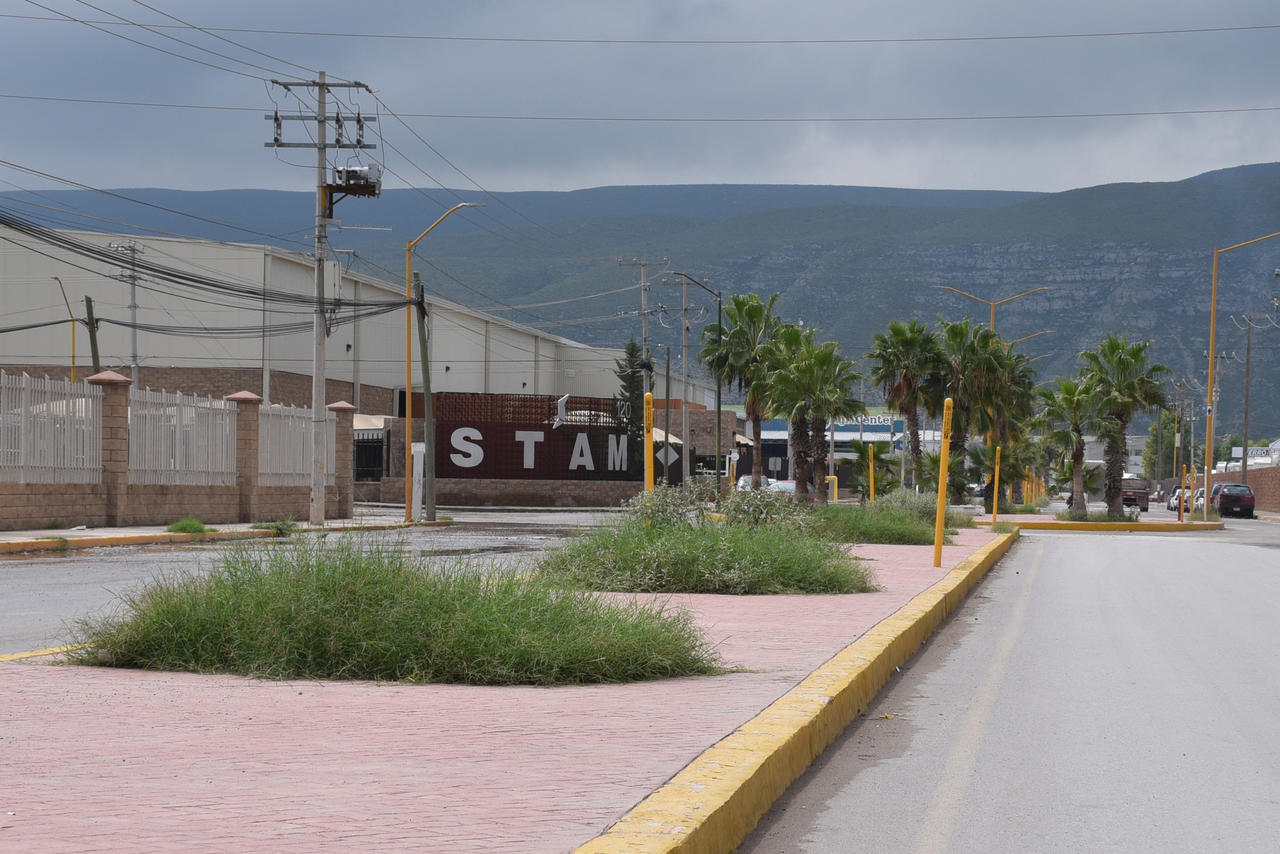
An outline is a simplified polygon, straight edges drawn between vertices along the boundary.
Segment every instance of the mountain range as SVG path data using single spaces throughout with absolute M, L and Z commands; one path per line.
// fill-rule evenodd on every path
M 350 263 L 391 282 L 403 279 L 404 245 L 460 200 L 484 206 L 455 213 L 418 245 L 415 266 L 432 293 L 585 342 L 617 346 L 640 333 L 637 259 L 647 260 L 652 339 L 659 370 L 668 346 L 679 370 L 680 287 L 664 270 L 682 270 L 723 293 L 779 293 L 778 310 L 787 319 L 815 326 L 857 358 L 892 319 L 988 319 L 988 304 L 1037 288 L 1049 289 L 997 306 L 995 329 L 1031 357 L 1042 380 L 1075 373 L 1078 354 L 1111 333 L 1153 341 L 1152 353 L 1187 390 L 1188 407 L 1203 417 L 1213 251 L 1280 231 L 1280 163 L 1234 167 L 1174 182 L 1112 184 L 1054 193 L 767 185 L 701 185 L 610 187 L 565 192 L 387 191 L 378 199 L 345 198 L 338 203 L 331 242 Z M 6 193 L 0 199 L 6 209 L 49 225 L 119 232 L 146 229 L 208 239 L 266 243 L 308 252 L 315 210 L 311 193 L 252 190 L 192 192 L 126 188 L 111 195 L 85 190 Z M 1220 255 L 1217 338 L 1221 434 L 1239 430 L 1243 416 L 1244 316 L 1280 319 L 1279 238 Z M 1253 336 L 1251 437 L 1280 436 L 1280 328 L 1256 328 Z M 702 325 L 715 319 L 715 300 L 696 288 L 690 294 L 693 343 Z M 981 298 L 973 300 L 939 287 L 946 285 Z

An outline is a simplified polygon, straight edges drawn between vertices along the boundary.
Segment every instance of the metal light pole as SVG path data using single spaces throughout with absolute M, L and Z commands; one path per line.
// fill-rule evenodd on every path
M 1208 381 L 1206 395 L 1206 445 L 1204 475 L 1205 500 L 1203 509 L 1203 519 L 1207 521 L 1208 508 L 1209 481 L 1212 465 L 1212 451 L 1214 416 L 1214 403 L 1215 359 L 1209 358 Z M 1211 283 L 1210 327 L 1208 352 L 1213 355 L 1216 345 L 1216 311 L 1219 256 L 1224 253 L 1265 241 L 1280 236 L 1280 231 L 1221 249 L 1214 248 Z
M 462 208 L 484 206 L 479 203 L 464 203 L 456 205 L 446 211 L 417 237 L 406 244 L 406 300 L 410 302 L 406 306 L 405 327 L 406 331 L 405 370 L 405 417 L 406 421 L 404 465 L 405 522 L 413 522 L 412 489 L 412 396 L 413 388 L 412 345 L 414 309 L 412 254 L 417 244 L 450 215 Z M 422 354 L 423 366 L 424 408 L 424 489 L 428 521 L 435 521 L 435 491 L 434 424 L 431 385 L 429 351 Z M 425 295 L 422 303 L 425 309 Z
M 995 301 L 990 301 L 950 286 L 935 286 L 935 287 L 948 290 L 982 303 L 989 307 L 989 329 L 994 332 L 995 307 L 1035 293 L 1049 290 L 1049 287 L 1038 287 L 1007 298 Z
M 63 283 L 58 275 L 50 277 L 57 282 L 67 308 L 68 314 L 72 324 L 71 329 L 71 357 L 70 380 L 74 384 L 76 381 L 76 332 L 75 328 L 76 320 L 70 306 Z
M 721 489 L 722 437 L 722 413 L 720 377 L 715 377 L 716 384 L 715 397 L 716 420 L 715 435 L 717 493 L 719 496 Z M 721 291 L 716 290 L 686 273 L 673 270 L 673 274 L 679 276 L 710 294 L 714 295 L 717 301 L 717 347 L 722 344 L 723 329 L 722 308 L 722 295 Z

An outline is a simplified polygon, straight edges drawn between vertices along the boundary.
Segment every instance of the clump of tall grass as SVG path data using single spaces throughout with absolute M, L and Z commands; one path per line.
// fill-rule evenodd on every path
M 915 515 L 930 526 L 935 525 L 937 493 L 918 493 L 903 489 L 898 489 L 882 497 L 878 497 L 875 503 L 876 507 L 902 509 Z M 976 525 L 971 514 L 947 508 L 944 524 L 946 528 L 974 528 Z
M 171 533 L 188 534 L 202 534 L 216 531 L 216 529 L 206 526 L 200 519 L 193 517 L 185 517 L 168 525 L 166 530 Z
M 538 567 L 542 576 L 592 589 L 635 592 L 752 594 L 810 593 L 850 593 L 876 589 L 867 571 L 835 544 L 814 534 L 807 519 L 808 510 L 793 511 L 784 500 L 775 501 L 757 496 L 725 501 L 722 522 L 708 522 L 699 508 L 690 507 L 675 489 L 657 489 L 632 501 L 623 523 L 594 531 L 543 558 Z
M 882 505 L 878 500 L 876 503 L 859 505 L 845 504 L 828 505 L 815 511 L 817 530 L 823 535 L 840 542 L 863 543 L 881 543 L 907 545 L 925 545 L 933 543 L 935 530 L 933 522 L 926 523 L 918 515 L 900 507 Z
M 430 565 L 401 548 L 348 537 L 335 542 L 301 540 L 284 547 L 242 546 L 231 550 L 206 574 L 188 572 L 153 582 L 141 592 L 124 596 L 121 614 L 78 623 L 79 662 L 151 669 L 237 674 L 274 679 L 358 679 L 505 685 L 621 682 L 720 672 L 720 662 L 686 613 L 654 604 L 610 602 L 585 591 L 560 589 L 543 578 L 497 572 L 463 564 Z

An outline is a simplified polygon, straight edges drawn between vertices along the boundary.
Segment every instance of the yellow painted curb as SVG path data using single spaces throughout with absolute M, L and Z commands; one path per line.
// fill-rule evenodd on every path
M 1033 521 L 1013 520 L 999 520 L 1025 530 L 1059 530 L 1082 531 L 1119 532 L 1187 532 L 1224 530 L 1223 521 L 1212 522 L 1081 522 L 1054 520 Z M 991 526 L 990 520 L 976 520 L 978 526 Z
M 595 839 L 576 849 L 574 854 L 726 854 L 734 849 L 778 798 L 866 706 L 898 667 L 908 660 L 1018 538 L 1017 532 L 1000 536 L 949 572 L 944 578 L 863 635 L 747 723 L 703 753 Z
M 82 643 L 38 650 L 0 655 L 0 662 L 11 662 L 26 659 L 60 654 L 84 648 Z

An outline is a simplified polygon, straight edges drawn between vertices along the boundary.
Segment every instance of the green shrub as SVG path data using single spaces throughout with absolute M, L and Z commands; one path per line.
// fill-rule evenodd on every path
M 545 557 L 539 565 L 542 575 L 592 589 L 639 592 L 753 594 L 810 593 L 851 593 L 875 589 L 865 569 L 836 545 L 791 526 L 723 524 L 652 526 L 635 521 L 596 531 Z
M 201 534 L 215 531 L 216 529 L 205 526 L 202 521 L 194 517 L 186 517 L 170 524 L 167 528 L 167 531 L 172 533 L 187 534 Z
M 877 500 L 874 505 L 881 508 L 897 508 L 909 511 L 932 527 L 935 523 L 937 498 L 936 491 L 920 493 L 898 489 Z M 944 523 L 946 528 L 974 528 L 975 523 L 971 514 L 964 512 L 947 509 Z
M 719 509 L 728 524 L 749 525 L 770 524 L 801 528 L 810 521 L 811 508 L 796 502 L 793 495 L 783 493 L 749 489 L 735 491 L 720 503 Z
M 667 610 L 662 605 L 613 603 L 585 591 L 558 589 L 543 579 L 457 564 L 433 565 L 408 555 L 402 544 L 385 546 L 345 537 L 333 543 L 300 539 L 285 547 L 239 546 L 226 553 L 207 576 L 189 572 L 154 582 L 141 592 L 124 597 L 122 615 L 79 622 L 76 633 L 86 648 L 75 657 L 81 663 L 196 672 L 223 672 L 277 679 L 362 679 L 479 684 L 552 684 L 618 682 L 721 672 L 720 663 L 685 612 Z
M 991 527 L 992 533 L 1003 534 L 1013 533 L 1019 529 L 1016 523 L 1004 521 L 996 521 Z
M 260 522 L 251 524 L 249 528 L 257 530 L 269 530 L 273 532 L 275 536 L 289 536 L 298 531 L 300 527 L 299 523 L 292 519 L 285 519 L 271 522 Z

